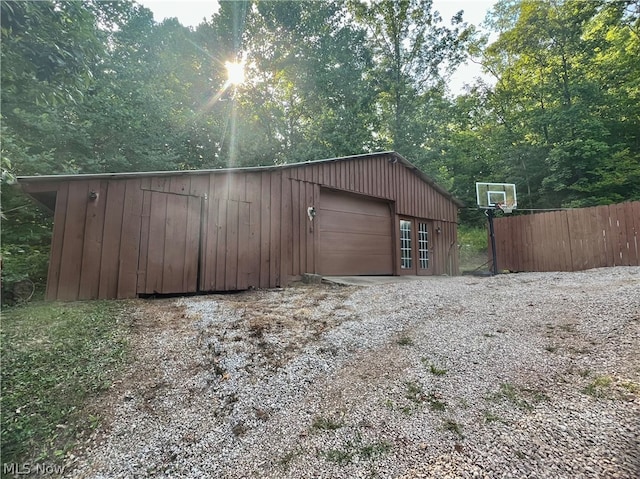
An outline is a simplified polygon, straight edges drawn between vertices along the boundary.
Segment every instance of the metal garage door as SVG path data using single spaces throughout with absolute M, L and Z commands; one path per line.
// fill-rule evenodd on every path
M 320 199 L 320 207 L 317 213 L 320 240 L 319 249 L 319 272 L 324 275 L 389 275 L 393 274 L 391 211 L 388 203 L 371 198 L 323 190 Z

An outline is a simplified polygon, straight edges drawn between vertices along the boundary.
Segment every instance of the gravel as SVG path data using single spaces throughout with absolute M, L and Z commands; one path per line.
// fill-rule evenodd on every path
M 428 277 L 414 281 L 365 287 L 324 285 L 136 302 L 134 360 L 100 405 L 108 418 L 92 437 L 69 457 L 65 477 L 366 478 L 462 478 L 466 477 L 517 478 L 640 478 L 640 267 L 616 267 L 569 273 L 525 273 L 486 277 Z

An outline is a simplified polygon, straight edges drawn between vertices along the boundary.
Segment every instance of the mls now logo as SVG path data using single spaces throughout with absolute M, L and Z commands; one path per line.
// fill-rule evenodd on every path
M 52 464 L 38 464 L 24 463 L 20 464 L 16 463 L 3 463 L 3 475 L 9 474 L 18 475 L 27 475 L 31 474 L 42 475 L 52 475 L 54 474 L 59 475 L 64 473 L 64 466 Z

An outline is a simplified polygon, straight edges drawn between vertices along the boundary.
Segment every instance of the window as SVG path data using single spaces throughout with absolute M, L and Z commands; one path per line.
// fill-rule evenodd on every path
M 429 265 L 428 238 L 428 223 L 418 223 L 418 237 L 419 259 L 419 267 L 422 269 L 428 269 Z
M 401 269 L 412 269 L 412 237 L 411 228 L 412 222 L 407 220 L 400 220 L 400 235 L 401 257 Z

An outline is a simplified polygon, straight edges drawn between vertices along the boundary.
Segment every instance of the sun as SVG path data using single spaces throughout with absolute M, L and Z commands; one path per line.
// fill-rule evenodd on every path
M 243 84 L 245 80 L 244 62 L 238 63 L 228 61 L 224 63 L 227 70 L 228 84 L 236 86 Z

